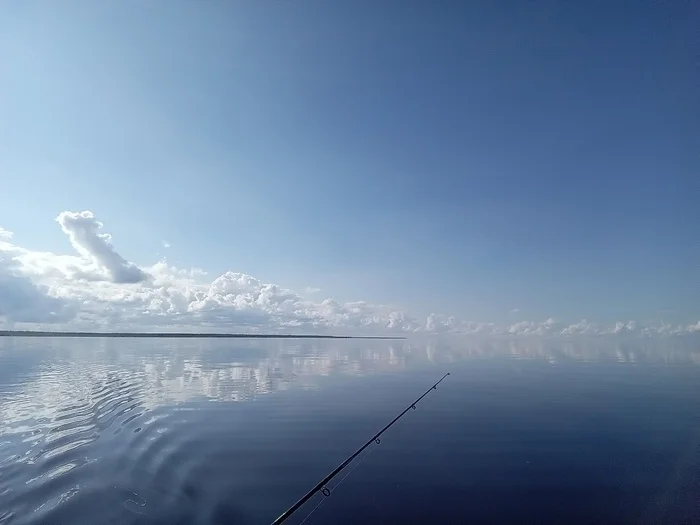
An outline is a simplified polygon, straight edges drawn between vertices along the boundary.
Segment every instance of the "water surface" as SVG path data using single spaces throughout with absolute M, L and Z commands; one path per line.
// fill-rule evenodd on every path
M 178 524 L 269 523 L 448 370 L 452 375 L 363 455 L 356 467 L 309 518 L 305 523 L 700 523 L 700 346 L 693 339 L 552 341 L 372 341 L 57 339 L 1 338 L 0 343 L 0 524 Z M 300 523 L 323 498 L 320 494 L 287 523 Z

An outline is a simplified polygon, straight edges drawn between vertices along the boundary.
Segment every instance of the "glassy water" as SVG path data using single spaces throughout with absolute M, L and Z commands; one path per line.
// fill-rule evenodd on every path
M 324 503 L 308 517 L 307 524 L 336 523 L 700 523 L 700 347 L 697 340 L 552 342 L 532 341 L 371 341 L 60 339 L 1 338 L 0 343 L 0 524 L 266 524 L 276 517 L 449 370 L 452 375 L 385 434 L 379 445 L 372 445 L 341 484 L 331 482 L 332 496 L 318 495 L 286 523 L 300 523 L 322 499 Z

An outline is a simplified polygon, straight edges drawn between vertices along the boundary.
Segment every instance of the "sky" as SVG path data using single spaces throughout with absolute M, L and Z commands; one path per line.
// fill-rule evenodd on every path
M 700 330 L 700 105 L 697 60 L 697 7 L 691 2 L 476 2 L 348 1 L 227 2 L 218 0 L 26 2 L 2 2 L 0 9 L 0 325 L 94 329 L 175 329 L 365 332 L 478 331 L 505 333 L 601 333 L 628 331 L 679 332 Z

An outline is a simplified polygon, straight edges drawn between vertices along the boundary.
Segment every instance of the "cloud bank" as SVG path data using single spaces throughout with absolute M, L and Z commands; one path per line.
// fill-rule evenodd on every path
M 140 267 L 121 256 L 113 246 L 111 237 L 91 211 L 74 212 L 64 211 L 55 218 L 75 250 L 75 256 L 27 250 L 16 244 L 12 233 L 0 227 L 0 327 L 27 328 L 130 331 L 182 330 L 187 331 L 306 332 L 359 335 L 426 333 L 456 333 L 491 336 L 561 336 L 634 334 L 647 335 L 669 335 L 700 332 L 700 322 L 686 326 L 673 326 L 662 323 L 644 326 L 632 321 L 620 321 L 611 325 L 602 325 L 583 320 L 573 324 L 561 323 L 553 319 L 535 322 L 523 321 L 507 325 L 471 322 L 435 313 L 421 319 L 394 308 L 360 301 L 342 303 L 330 298 L 318 299 L 320 289 L 307 288 L 304 295 L 246 274 L 230 271 L 211 279 L 202 270 L 177 268 L 163 261 L 148 266 Z

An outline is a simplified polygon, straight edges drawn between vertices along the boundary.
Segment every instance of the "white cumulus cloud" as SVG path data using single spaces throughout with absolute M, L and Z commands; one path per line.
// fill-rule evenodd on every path
M 38 284 L 21 272 L 21 263 L 13 257 L 13 252 L 5 242 L 0 242 L 0 319 L 4 318 L 8 323 L 51 323 L 67 321 L 75 315 L 75 304 L 50 295 L 45 287 Z
M 1 227 L 0 228 L 0 241 L 11 241 L 13 236 L 13 233 Z
M 111 237 L 91 211 L 76 212 L 64 211 L 56 219 L 77 253 L 72 255 L 29 250 L 17 245 L 10 231 L 0 228 L 0 326 L 56 329 L 136 331 L 170 330 L 199 331 L 295 332 L 338 333 L 356 335 L 426 333 L 454 333 L 501 337 L 587 336 L 634 334 L 643 335 L 673 335 L 700 331 L 700 322 L 686 326 L 657 325 L 641 326 L 633 321 L 621 321 L 607 326 L 585 320 L 570 325 L 553 319 L 538 321 L 521 321 L 508 325 L 485 322 L 472 322 L 434 313 L 422 319 L 396 308 L 359 301 L 342 303 L 332 298 L 321 298 L 319 289 L 305 288 L 303 294 L 243 273 L 229 271 L 211 278 L 201 269 L 178 268 L 163 261 L 142 268 L 121 256 L 113 246 Z
M 91 211 L 75 212 L 63 211 L 56 219 L 62 229 L 68 236 L 72 245 L 81 256 L 87 260 L 94 262 L 114 283 L 136 283 L 146 280 L 147 276 L 142 270 L 119 255 L 112 245 L 110 234 L 100 232 L 104 225 L 96 219 Z

